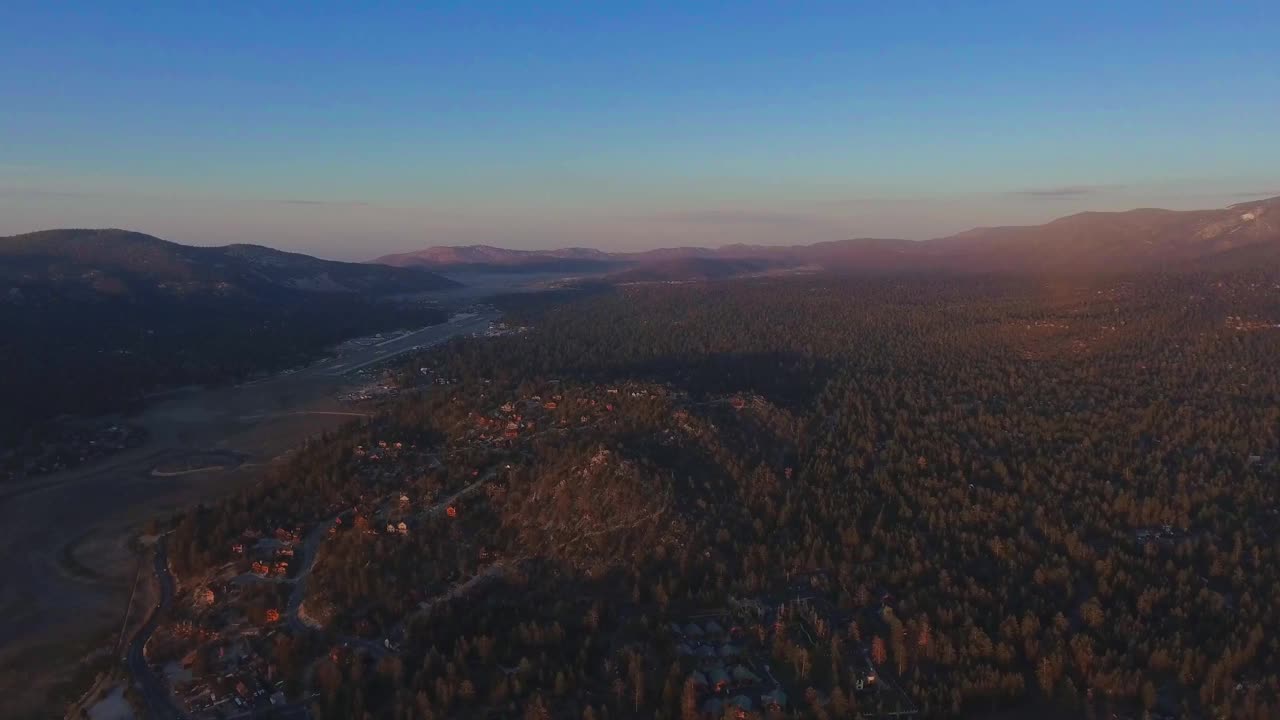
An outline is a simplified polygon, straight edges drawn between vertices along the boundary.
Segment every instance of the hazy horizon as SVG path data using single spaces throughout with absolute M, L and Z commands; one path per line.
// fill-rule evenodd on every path
M 251 7 L 118 9 L 103 5 L 22 8 L 0 30 L 10 60 L 0 68 L 0 93 L 8 100 L 0 134 L 21 140 L 0 153 L 0 235 L 62 227 L 121 227 L 191 244 L 255 243 L 339 259 L 358 260 L 435 245 L 485 244 L 522 249 L 580 246 L 629 251 L 680 245 L 801 244 L 855 237 L 933 238 L 984 225 L 1033 224 L 1085 210 L 1214 208 L 1280 193 L 1279 145 L 1272 128 L 1280 113 L 1280 77 L 1262 71 L 1280 64 L 1265 3 L 1198 8 L 1134 2 L 1048 13 L 1016 4 L 940 10 L 820 5 L 797 9 L 743 3 L 721 9 L 611 9 L 551 6 L 402 10 L 353 19 L 317 6 L 306 13 Z

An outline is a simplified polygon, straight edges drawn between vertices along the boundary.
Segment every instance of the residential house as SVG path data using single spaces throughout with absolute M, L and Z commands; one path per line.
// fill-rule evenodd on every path
M 743 665 L 735 665 L 732 670 L 732 677 L 733 681 L 736 686 L 743 686 L 759 684 L 761 681 L 759 677 Z
M 787 704 L 787 697 L 785 692 L 780 686 L 773 690 L 760 696 L 760 702 L 765 709 L 781 712 L 785 711 Z
M 730 699 L 727 704 L 730 707 L 736 709 L 735 716 L 739 718 L 745 718 L 752 712 L 754 705 L 750 698 L 743 695 L 737 695 Z
M 708 676 L 710 687 L 716 692 L 720 692 L 728 688 L 730 682 L 730 678 L 723 668 L 717 668 L 710 671 Z

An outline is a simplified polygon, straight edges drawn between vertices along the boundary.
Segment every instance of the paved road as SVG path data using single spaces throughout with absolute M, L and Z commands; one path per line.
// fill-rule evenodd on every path
M 299 612 L 301 605 L 305 598 L 307 580 L 315 564 L 318 554 L 319 545 L 326 536 L 329 529 L 342 517 L 353 515 L 352 511 L 347 511 L 329 520 L 318 523 L 308 534 L 298 551 L 303 555 L 303 566 L 296 578 L 288 602 L 286 613 L 287 623 L 295 633 L 304 633 L 313 630 L 300 619 Z
M 488 324 L 500 318 L 497 312 L 482 313 L 437 325 L 430 326 L 372 346 L 349 352 L 335 360 L 323 362 L 299 372 L 299 374 L 321 374 L 331 376 L 338 376 L 350 373 L 414 350 L 428 348 L 445 342 L 460 334 L 479 332 L 487 328 Z
M 162 536 L 156 544 L 154 570 L 160 589 L 160 602 L 153 610 L 148 620 L 131 642 L 125 659 L 135 684 L 142 696 L 147 718 L 154 720 L 182 719 L 185 715 L 172 703 L 172 698 L 165 682 L 158 677 L 147 663 L 144 650 L 148 641 L 156 629 L 163 614 L 169 611 L 174 595 L 174 581 L 168 570 L 165 540 Z
M 423 510 L 416 516 L 415 521 L 423 521 L 440 516 L 446 512 L 448 507 L 454 504 L 460 499 L 479 490 L 497 474 L 497 468 L 491 468 L 482 476 L 470 484 L 432 506 Z

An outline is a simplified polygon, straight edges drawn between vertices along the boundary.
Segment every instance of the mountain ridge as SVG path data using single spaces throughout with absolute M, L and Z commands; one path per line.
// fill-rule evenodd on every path
M 611 252 L 579 248 L 516 250 L 487 246 L 437 246 L 379 257 L 371 263 L 433 268 L 444 271 L 491 270 L 500 267 L 508 271 L 553 265 L 570 257 L 587 261 L 579 270 L 605 272 L 682 259 L 765 260 L 796 265 L 817 265 L 829 270 L 852 271 L 934 270 L 968 272 L 997 271 L 1130 271 L 1177 268 L 1238 248 L 1280 241 L 1280 196 L 1239 203 L 1216 209 L 1180 210 L 1141 207 L 1123 211 L 1082 211 L 1040 224 L 979 227 L 923 241 L 888 238 L 854 238 L 799 245 L 751 245 L 738 243 L 715 247 L 674 247 L 631 252 Z M 569 252 L 590 251 L 590 256 L 569 256 Z
M 139 232 L 115 229 L 58 229 L 0 237 L 0 281 L 17 288 L 45 286 L 71 290 L 87 285 L 106 290 L 141 292 L 163 290 L 172 292 L 265 295 L 284 292 L 358 293 L 372 296 L 430 291 L 456 287 L 458 283 L 425 270 L 325 260 L 308 255 L 244 243 L 210 247 L 184 245 Z

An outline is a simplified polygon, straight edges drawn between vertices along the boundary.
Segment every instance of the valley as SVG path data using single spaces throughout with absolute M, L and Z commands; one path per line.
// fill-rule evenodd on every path
M 1277 720 L 1280 712 L 1280 115 L 1276 2 L 938 3 L 70 3 L 6 5 L 0 33 L 0 449 L 0 720 Z
M 80 659 L 107 644 L 102 633 L 118 625 L 140 560 L 132 538 L 149 522 L 255 482 L 265 470 L 307 439 L 368 415 L 359 404 L 342 398 L 352 390 L 377 381 L 372 366 L 396 362 L 404 351 L 429 347 L 459 336 L 484 332 L 497 315 L 484 311 L 388 339 L 344 346 L 347 350 L 299 369 L 238 385 L 171 390 L 153 399 L 127 422 L 145 431 L 145 441 L 138 446 L 68 471 L 0 485 L 0 570 L 6 578 L 0 593 L 0 677 L 12 708 L 39 707 L 54 701 L 45 695 L 72 676 Z
M 66 388 L 89 388 L 109 416 L 81 415 L 64 445 L 53 444 L 0 487 L 0 685 L 19 717 L 102 693 L 145 714 L 211 720 L 271 716 L 721 717 L 983 715 L 1045 705 L 1119 717 L 1230 708 L 1265 713 L 1278 696 L 1258 629 L 1275 625 L 1274 608 L 1255 603 L 1273 580 L 1277 388 L 1266 368 L 1280 338 L 1268 200 L 1230 228 L 1214 212 L 1154 216 L 1194 263 L 1124 272 L 1041 271 L 1061 248 L 1027 239 L 1056 224 L 902 247 L 891 241 L 851 241 L 830 246 L 652 250 L 643 261 L 569 250 L 544 257 L 486 249 L 430 254 L 462 263 L 434 270 L 342 267 L 346 291 L 312 281 L 313 259 L 291 258 L 283 275 L 238 274 L 161 240 L 86 232 L 52 236 L 89 251 L 46 248 L 47 275 L 27 274 L 5 310 L 39 329 L 36 340 L 77 327 L 86 353 L 60 348 L 48 359 L 75 368 L 115 346 L 104 372 L 71 374 Z M 1123 256 L 1141 256 L 1148 213 L 1083 220 Z M 1232 616 L 1238 630 L 1205 632 L 1182 644 L 1180 616 Z M 991 251 L 1001 272 L 978 271 L 967 251 L 1021 233 L 1017 252 Z M 129 281 L 124 295 L 102 285 L 97 270 L 70 280 L 59 264 L 87 260 Z M 138 260 L 157 252 L 183 270 Z M 1183 590 L 1155 590 L 1173 572 Z M 29 399 L 40 401 L 44 385 L 25 383 Z M 1151 639 L 1134 647 L 1120 627 Z M 32 364 L 39 347 L 9 357 Z M 275 257 L 234 247 L 232 257 Z

